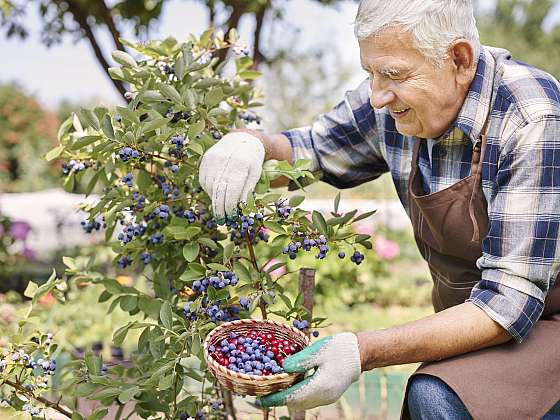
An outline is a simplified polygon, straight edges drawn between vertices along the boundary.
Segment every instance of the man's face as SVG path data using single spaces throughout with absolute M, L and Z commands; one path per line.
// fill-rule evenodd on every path
M 402 134 L 424 138 L 435 138 L 443 134 L 456 118 L 464 100 L 468 87 L 457 75 L 458 71 L 452 59 L 448 57 L 439 69 L 431 63 L 413 47 L 413 40 L 410 34 L 398 28 L 387 28 L 378 35 L 359 42 L 362 67 L 370 74 L 371 103 L 374 108 L 387 107 L 395 121 L 397 130 Z

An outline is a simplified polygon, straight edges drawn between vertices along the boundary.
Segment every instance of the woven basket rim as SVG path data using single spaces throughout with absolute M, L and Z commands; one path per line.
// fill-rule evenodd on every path
M 290 330 L 301 337 L 308 346 L 311 343 L 309 337 L 299 330 L 289 325 L 274 320 L 266 319 L 242 319 L 233 321 L 226 322 L 213 329 L 206 337 L 203 344 L 204 356 L 207 363 L 223 374 L 232 378 L 248 379 L 259 382 L 265 382 L 278 381 L 301 374 L 298 373 L 281 373 L 268 376 L 251 375 L 235 372 L 221 365 L 211 357 L 208 348 L 213 337 L 223 330 L 227 330 L 236 325 L 245 324 L 249 325 L 254 324 L 256 325 L 266 323 Z

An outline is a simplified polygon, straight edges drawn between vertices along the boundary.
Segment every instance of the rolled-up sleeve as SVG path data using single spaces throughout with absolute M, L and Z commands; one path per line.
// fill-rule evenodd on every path
M 282 132 L 290 141 L 293 151 L 293 159 L 307 159 L 311 161 L 311 171 L 320 179 L 338 188 L 350 188 L 374 179 L 378 177 L 389 170 L 388 166 L 380 150 L 380 139 L 376 124 L 375 112 L 369 102 L 368 83 L 366 79 L 357 89 L 347 92 L 344 100 L 337 105 L 329 112 L 318 117 L 312 126 L 294 129 Z
M 540 317 L 544 308 L 544 301 L 560 270 L 559 245 L 558 237 L 560 225 L 560 135 L 560 116 L 553 115 L 538 118 L 517 129 L 501 151 L 495 182 L 495 192 L 489 201 L 489 228 L 487 236 L 483 242 L 482 256 L 476 263 L 482 274 L 482 280 L 473 290 L 468 300 L 480 307 L 494 320 L 507 330 L 518 343 L 523 340 Z

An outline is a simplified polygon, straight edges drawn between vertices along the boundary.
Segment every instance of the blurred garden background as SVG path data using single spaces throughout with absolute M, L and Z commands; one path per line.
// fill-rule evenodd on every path
M 62 160 L 45 161 L 45 154 L 58 144 L 57 132 L 62 121 L 82 107 L 125 105 L 126 84 L 109 78 L 106 68 L 115 65 L 110 51 L 127 49 L 120 40 L 141 41 L 173 37 L 180 41 L 213 25 L 227 32 L 235 27 L 262 75 L 255 83 L 262 94 L 262 107 L 256 110 L 262 119 L 261 128 L 269 133 L 310 124 L 315 116 L 331 107 L 366 76 L 360 68 L 358 45 L 354 39 L 352 23 L 358 2 L 337 0 L 15 0 L 0 0 L 0 208 L 0 348 L 6 346 L 29 302 L 23 293 L 30 281 L 43 285 L 54 268 L 60 276 L 68 266 L 62 256 L 74 258 L 77 264 L 93 260 L 96 270 L 115 276 L 124 285 L 143 283 L 141 273 L 115 267 L 113 250 L 105 244 L 101 235 L 85 233 L 80 224 L 85 216 L 78 209 L 79 203 L 96 196 L 84 197 L 90 180 L 86 177 L 79 182 L 64 186 Z M 428 271 L 416 248 L 408 219 L 401 207 L 388 174 L 373 182 L 341 192 L 340 209 L 378 212 L 357 225 L 359 233 L 372 235 L 373 248 L 366 253 L 365 262 L 359 267 L 330 255 L 321 265 L 311 255 L 304 264 L 317 269 L 315 315 L 327 317 L 331 325 L 320 330 L 321 336 L 341 331 L 383 328 L 413 320 L 432 312 L 430 299 L 431 283 Z M 560 2 L 548 0 L 475 1 L 482 43 L 509 49 L 517 59 L 542 68 L 560 78 Z M 69 359 L 93 347 L 109 360 L 125 360 L 135 349 L 133 340 L 125 340 L 118 349 L 110 341 L 116 326 L 122 324 L 130 315 L 117 309 L 107 316 L 109 303 L 97 303 L 101 289 L 85 285 L 71 289 L 63 305 L 48 293 L 38 303 L 42 329 L 53 333 Z M 406 379 L 416 366 L 387 367 L 363 376 L 336 405 L 311 412 L 311 418 L 398 418 Z M 320 182 L 306 188 L 304 209 L 330 212 L 337 190 Z M 345 280 L 349 273 L 357 274 L 360 287 L 356 288 Z

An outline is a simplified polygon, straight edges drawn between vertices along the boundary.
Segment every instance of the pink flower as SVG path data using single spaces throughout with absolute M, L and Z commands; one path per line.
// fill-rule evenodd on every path
M 359 234 L 373 235 L 374 231 L 374 227 L 372 223 L 364 222 L 359 222 L 352 225 L 355 232 Z
M 10 228 L 10 235 L 16 240 L 20 240 L 25 241 L 28 235 L 31 230 L 31 226 L 27 222 L 21 221 L 12 221 Z
M 377 236 L 374 244 L 376 253 L 381 259 L 386 260 L 392 260 L 400 254 L 400 248 L 398 244 L 381 236 Z
M 284 274 L 286 273 L 286 267 L 284 266 L 279 268 L 278 268 L 271 272 L 269 274 L 273 277 L 279 277 Z M 276 264 L 282 262 L 278 260 L 273 258 L 263 267 L 265 271 L 269 268 Z

